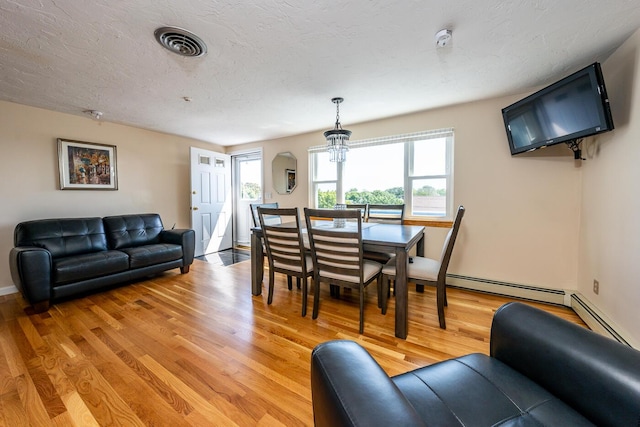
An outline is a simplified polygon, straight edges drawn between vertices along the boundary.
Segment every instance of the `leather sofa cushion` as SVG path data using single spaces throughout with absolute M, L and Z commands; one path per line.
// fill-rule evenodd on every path
M 122 252 L 126 253 L 129 257 L 129 265 L 131 269 L 140 268 L 148 266 L 181 259 L 183 255 L 181 246 L 179 245 L 163 243 L 148 245 L 121 249 Z
M 529 379 L 497 360 L 481 354 L 472 354 L 415 370 L 392 378 L 395 383 L 419 414 L 421 418 L 437 425 L 483 426 L 487 425 L 516 426 L 564 425 L 569 426 L 593 426 L 590 422 L 577 412 Z
M 47 249 L 54 259 L 69 256 L 107 250 L 107 246 L 105 232 L 101 218 L 72 218 L 68 219 L 54 219 L 29 221 L 18 224 L 14 231 L 14 247 L 33 246 Z
M 89 279 L 116 273 L 128 270 L 129 266 L 129 258 L 127 254 L 120 251 L 108 251 L 104 251 L 78 255 L 56 259 L 53 263 L 53 285 L 57 286 Z
M 110 249 L 118 249 L 158 243 L 160 242 L 160 234 L 163 230 L 163 225 L 159 214 L 140 214 L 138 215 L 126 215 L 105 217 L 103 220 L 108 243 Z

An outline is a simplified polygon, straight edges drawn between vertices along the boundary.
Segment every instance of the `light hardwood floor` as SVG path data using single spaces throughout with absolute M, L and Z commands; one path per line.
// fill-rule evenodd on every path
M 490 321 L 495 310 L 510 299 L 452 289 L 448 291 L 447 331 L 438 328 L 434 291 L 428 288 L 423 295 L 409 291 L 409 335 L 407 341 L 394 338 L 394 299 L 384 317 L 377 308 L 375 286 L 368 288 L 364 335 L 358 335 L 358 292 L 342 292 L 340 300 L 330 298 L 327 286 L 322 288 L 319 319 L 311 320 L 312 298 L 310 294 L 308 316 L 301 318 L 301 290 L 287 291 L 285 277 L 278 273 L 273 305 L 266 305 L 266 292 L 255 298 L 250 293 L 250 263 L 246 261 L 227 267 L 196 260 L 189 273 L 181 276 L 177 270 L 146 281 L 54 305 L 48 313 L 25 315 L 25 303 L 19 295 L 0 296 L 0 425 L 65 426 L 117 425 L 272 426 L 313 425 L 310 385 L 310 352 L 318 343 L 335 339 L 356 339 L 371 352 L 387 373 L 392 375 L 444 359 L 474 352 L 488 353 Z M 577 323 L 583 324 L 569 308 L 532 304 Z

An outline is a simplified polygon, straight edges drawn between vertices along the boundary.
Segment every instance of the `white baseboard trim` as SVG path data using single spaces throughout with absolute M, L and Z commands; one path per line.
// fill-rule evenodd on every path
M 453 274 L 447 274 L 447 285 L 463 289 L 471 290 L 495 294 L 546 303 L 561 305 L 566 305 L 565 296 L 566 292 L 564 290 L 552 289 L 531 286 L 478 278 Z
M 10 294 L 17 293 L 18 291 L 18 289 L 14 286 L 7 286 L 5 287 L 0 287 L 0 296 L 8 295 Z
M 592 304 L 580 294 L 573 291 L 558 289 L 551 289 L 478 278 L 453 274 L 447 274 L 447 285 L 457 288 L 540 302 L 566 306 L 572 308 L 576 313 L 591 329 L 600 334 L 637 349 L 640 349 L 640 343 L 635 342 Z

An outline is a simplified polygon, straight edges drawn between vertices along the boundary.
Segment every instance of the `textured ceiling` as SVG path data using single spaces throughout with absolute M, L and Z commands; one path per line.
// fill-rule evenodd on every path
M 134 1 L 22 0 L 0 0 L 0 99 L 77 115 L 90 108 L 104 112 L 103 120 L 186 136 L 226 146 L 331 128 L 335 119 L 335 107 L 329 100 L 337 95 L 346 98 L 341 107 L 341 122 L 347 129 L 350 124 L 453 104 L 526 91 L 555 80 L 594 61 L 603 60 L 640 26 L 640 0 L 458 0 L 454 1 L 414 0 L 286 0 L 138 0 Z M 199 58 L 184 58 L 162 48 L 153 37 L 155 28 L 167 25 L 182 27 L 198 35 L 209 46 L 207 55 Z M 451 45 L 436 50 L 434 34 L 443 27 L 454 31 Z

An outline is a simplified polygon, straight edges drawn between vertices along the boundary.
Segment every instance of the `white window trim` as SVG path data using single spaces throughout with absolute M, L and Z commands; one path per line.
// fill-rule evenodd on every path
M 405 200 L 405 215 L 409 214 L 406 218 L 429 220 L 451 220 L 453 216 L 453 154 L 454 132 L 453 128 L 438 129 L 407 134 L 395 135 L 356 141 L 349 143 L 350 148 L 354 149 L 371 146 L 403 143 L 405 152 L 404 159 L 404 178 Z M 409 215 L 413 211 L 412 204 L 412 197 L 407 197 L 408 191 L 411 187 L 412 180 L 425 179 L 445 179 L 447 191 L 446 204 L 446 217 L 417 217 Z M 431 139 L 442 138 L 446 138 L 446 170 L 444 175 L 413 176 L 410 169 L 412 156 L 410 152 L 412 145 L 406 143 Z M 342 187 L 343 179 L 343 170 L 341 162 L 336 164 L 337 170 L 337 180 L 314 181 L 314 177 L 317 166 L 314 161 L 316 157 L 312 155 L 326 150 L 326 145 L 317 145 L 309 148 L 309 189 L 309 205 L 315 207 L 318 184 L 336 183 L 336 191 L 337 203 L 344 203 L 344 194 Z

